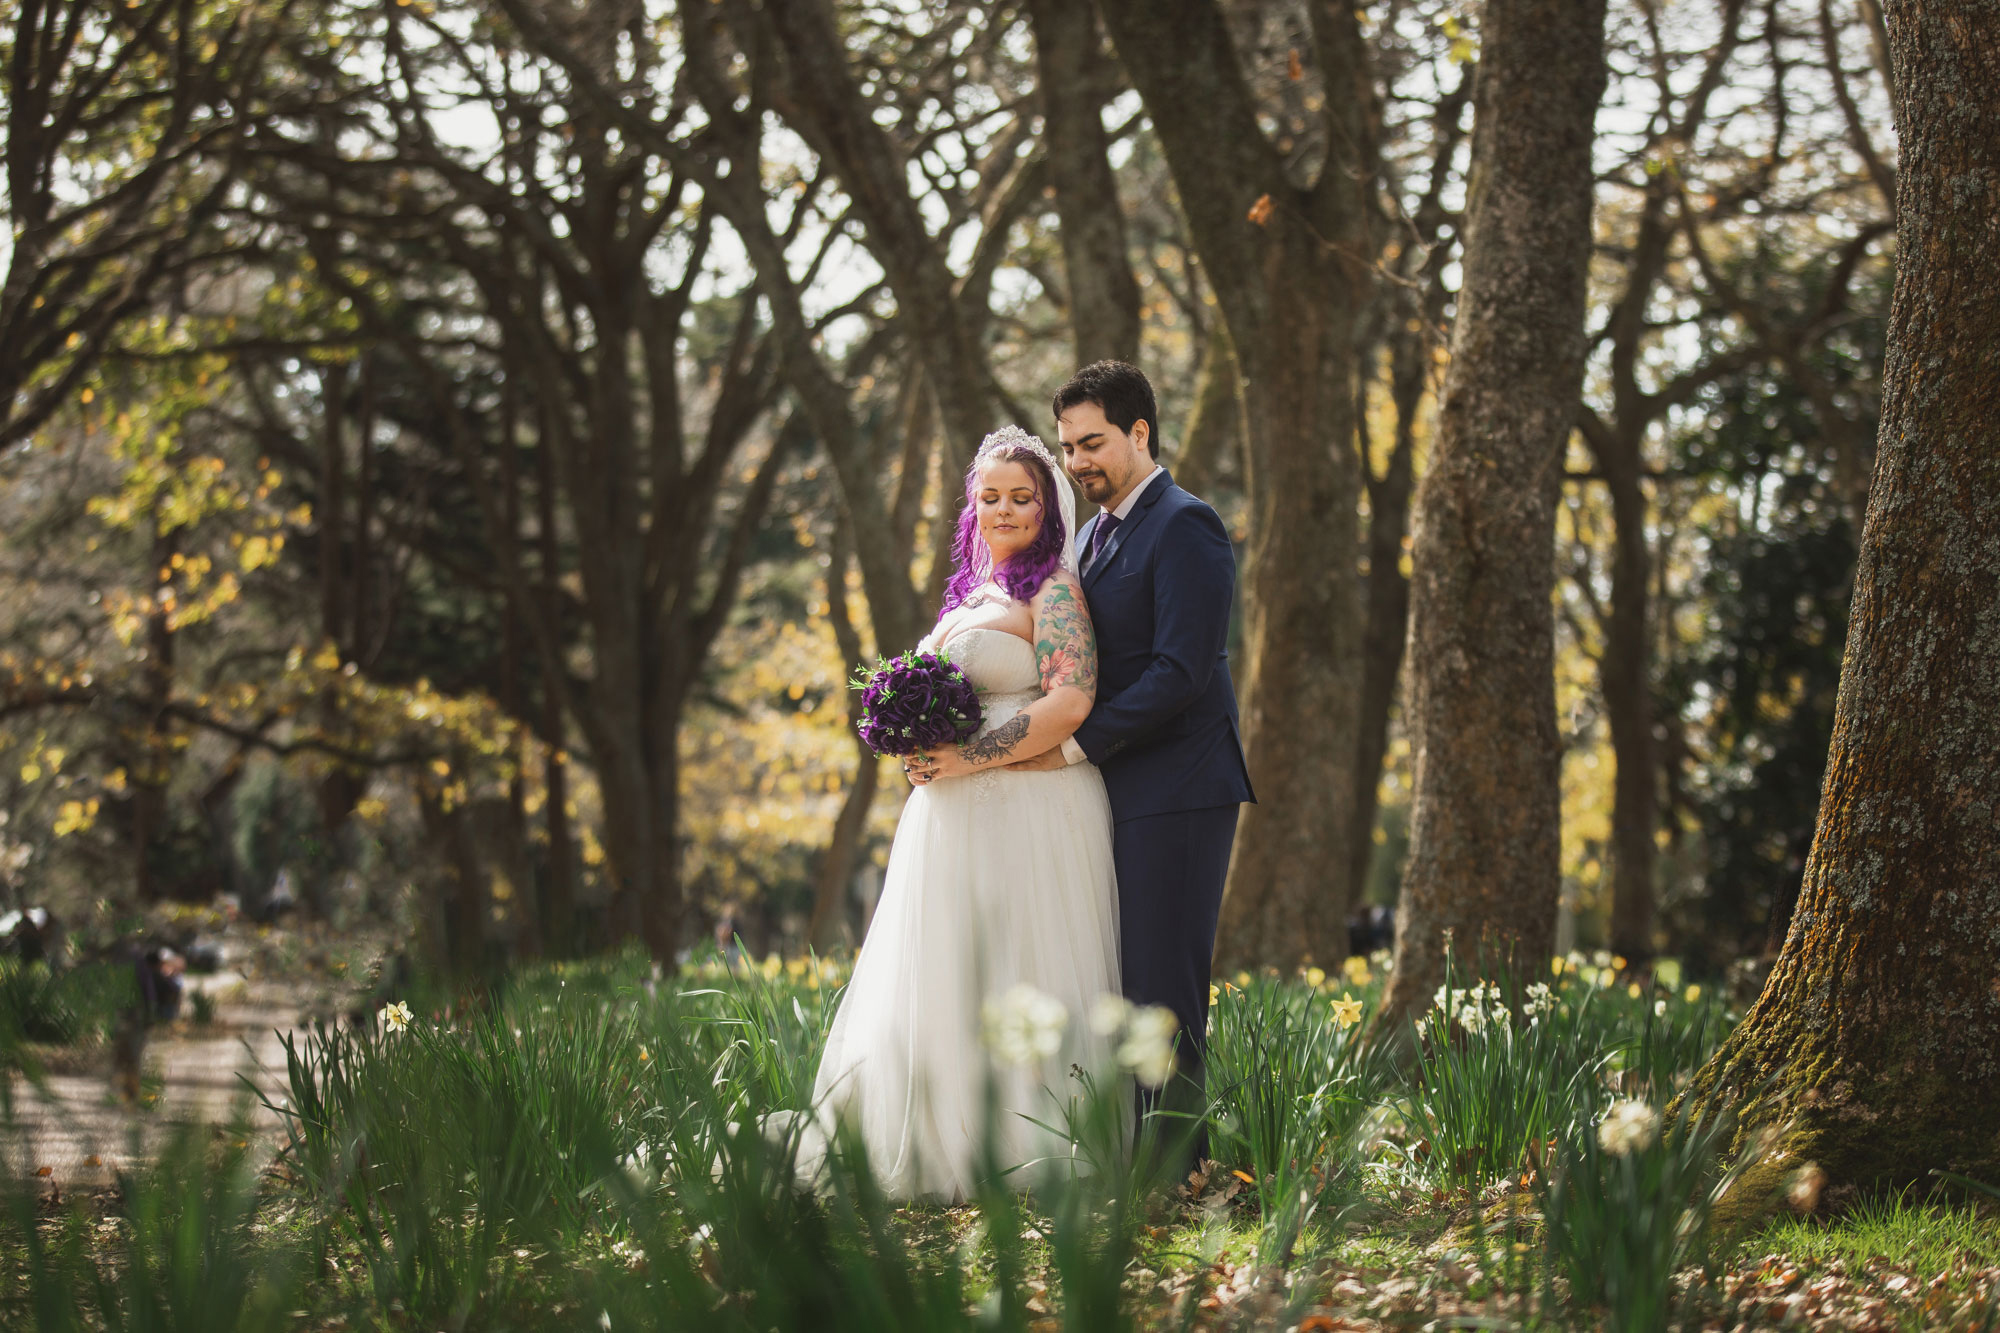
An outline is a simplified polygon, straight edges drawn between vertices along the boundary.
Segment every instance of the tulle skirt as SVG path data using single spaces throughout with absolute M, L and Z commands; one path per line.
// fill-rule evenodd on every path
M 1092 1031 L 1091 1012 L 1101 997 L 1119 993 L 1118 914 L 1110 809 L 1100 773 L 1089 763 L 1046 772 L 995 771 L 919 787 L 910 794 L 898 826 L 878 906 L 829 1034 L 814 1086 L 815 1110 L 801 1162 L 823 1149 L 825 1128 L 838 1119 L 859 1133 L 878 1181 L 897 1198 L 969 1198 L 985 1162 L 1026 1185 L 1043 1169 L 1076 1169 L 1071 1144 L 1060 1130 L 1064 1104 L 1083 1093 L 1074 1069 L 1105 1070 L 1108 1040 Z M 1013 1017 L 996 1043 L 981 1039 L 1002 1012 Z M 1023 985 L 1062 1006 L 1060 1025 L 1046 998 L 1019 1012 L 1032 997 Z

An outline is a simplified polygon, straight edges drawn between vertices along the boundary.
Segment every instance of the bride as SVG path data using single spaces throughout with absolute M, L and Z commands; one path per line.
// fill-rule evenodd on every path
M 1088 1019 L 1103 996 L 1119 994 L 1117 896 L 1112 857 L 1112 821 L 1103 779 L 1088 762 L 1043 772 L 1006 768 L 1061 745 L 1090 712 L 1097 685 L 1096 647 L 1076 570 L 1073 501 L 1050 452 L 1027 432 L 1009 426 L 985 438 L 971 466 L 940 622 L 918 646 L 952 660 L 978 689 L 984 718 L 975 736 L 942 753 L 912 755 L 904 763 L 912 787 L 893 844 L 882 895 L 826 1044 L 815 1082 L 809 1152 L 822 1150 L 825 1127 L 838 1120 L 857 1132 L 883 1188 L 898 1197 L 970 1198 L 984 1162 L 1006 1170 L 1069 1155 L 1069 1142 L 1031 1122 L 1061 1125 L 1057 1103 L 1074 1091 L 1069 1068 L 1103 1069 L 1106 1041 Z

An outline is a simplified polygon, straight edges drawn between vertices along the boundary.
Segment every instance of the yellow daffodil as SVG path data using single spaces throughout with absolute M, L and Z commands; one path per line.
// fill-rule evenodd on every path
M 1699 1001 L 1702 991 L 1701 985 L 1691 984 L 1685 989 L 1684 998 L 1686 1003 L 1693 1004 Z
M 1320 989 L 1326 981 L 1326 972 L 1321 968 L 1314 966 L 1306 969 L 1303 975 L 1303 979 L 1308 986 L 1316 990 Z
M 1352 1027 L 1360 1021 L 1363 1005 L 1361 1001 L 1353 999 L 1350 992 L 1344 992 L 1342 998 L 1331 1002 L 1335 1021 L 1343 1028 Z
M 1220 989 L 1217 985 L 1212 983 L 1209 988 L 1209 1003 L 1210 1007 L 1214 1007 L 1219 1001 Z

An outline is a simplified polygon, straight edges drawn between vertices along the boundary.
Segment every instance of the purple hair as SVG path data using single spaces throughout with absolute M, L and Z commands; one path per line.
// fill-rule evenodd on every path
M 1026 444 L 1002 441 L 983 446 L 966 473 L 966 494 L 953 545 L 954 568 L 945 588 L 940 617 L 962 604 L 974 589 L 991 577 L 1012 599 L 1029 601 L 1061 563 L 1066 537 L 1060 506 L 1054 487 L 1058 484 L 1043 457 Z M 976 499 L 980 469 L 987 464 L 1004 461 L 1022 464 L 1034 479 L 1042 509 L 1039 533 L 1029 545 L 994 569 L 989 548 L 979 533 Z

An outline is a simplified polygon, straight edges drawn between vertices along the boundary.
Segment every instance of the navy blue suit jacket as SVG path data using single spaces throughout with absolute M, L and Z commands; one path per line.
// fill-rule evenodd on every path
M 1226 648 L 1235 579 L 1234 553 L 1223 523 L 1213 509 L 1163 475 L 1149 483 L 1126 520 L 1113 532 L 1102 554 L 1085 568 L 1082 581 L 1096 636 L 1100 674 L 1095 706 L 1073 738 L 1103 775 L 1116 821 L 1255 801 L 1242 752 L 1237 711 Z M 1079 550 L 1087 553 L 1099 519 L 1094 515 L 1079 533 Z

